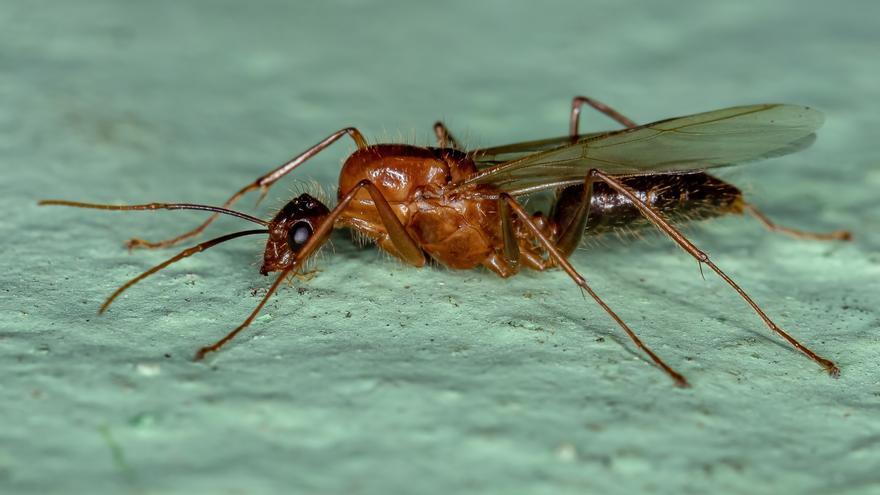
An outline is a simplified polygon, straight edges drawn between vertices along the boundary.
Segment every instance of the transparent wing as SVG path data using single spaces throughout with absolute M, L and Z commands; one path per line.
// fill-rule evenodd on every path
M 570 136 L 562 136 L 558 137 L 539 140 L 515 143 L 493 147 L 476 149 L 469 152 L 472 156 L 478 168 L 482 168 L 519 159 L 534 153 L 556 149 L 562 146 L 570 145 L 574 142 Z M 593 137 L 606 134 L 608 132 L 601 132 L 599 133 L 583 134 L 578 136 L 578 140 L 582 140 L 588 137 Z
M 559 138 L 487 149 L 492 157 L 520 156 L 509 161 L 490 166 L 466 180 L 463 184 L 492 184 L 514 195 L 583 181 L 587 172 L 594 167 L 610 174 L 625 176 L 694 171 L 736 164 L 763 158 L 791 153 L 809 146 L 815 139 L 814 131 L 824 122 L 821 112 L 807 107 L 781 104 L 763 104 L 730 108 L 665 120 L 625 130 L 583 136 L 573 143 L 562 144 Z M 532 148 L 539 151 L 528 153 Z

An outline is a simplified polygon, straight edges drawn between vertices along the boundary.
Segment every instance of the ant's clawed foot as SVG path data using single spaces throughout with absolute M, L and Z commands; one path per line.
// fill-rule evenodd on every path
M 820 364 L 829 375 L 833 378 L 839 378 L 840 374 L 840 369 L 832 362 L 828 360 L 823 360 Z
M 796 238 L 801 239 L 821 241 L 851 241 L 853 237 L 852 233 L 847 230 L 836 230 L 831 232 L 819 233 L 800 231 L 790 229 L 787 231 L 782 231 Z
M 269 190 L 269 186 L 262 185 L 258 187 L 260 190 L 259 195 L 256 201 L 255 206 L 259 206 L 267 196 Z
M 291 278 L 288 278 L 288 285 L 292 285 L 292 279 L 295 278 L 301 282 L 307 282 L 317 276 L 320 271 L 317 267 L 312 269 L 299 274 L 299 272 L 292 274 Z
M 213 346 L 206 346 L 199 349 L 195 354 L 192 361 L 202 361 L 207 354 L 216 350 Z
M 690 384 L 684 376 L 678 373 L 674 372 L 671 375 L 674 381 L 676 386 L 680 388 L 690 388 Z
M 173 246 L 179 243 L 179 239 L 171 239 L 164 241 L 153 242 L 138 238 L 133 238 L 126 241 L 124 244 L 129 251 L 136 249 L 159 249 Z
M 128 240 L 124 243 L 125 247 L 130 251 L 136 249 L 143 248 L 154 249 L 160 247 L 159 243 L 155 243 L 142 239 L 137 238 L 133 238 Z
M 835 240 L 846 241 L 852 241 L 853 237 L 851 232 L 847 230 L 837 230 L 829 234 L 829 237 Z

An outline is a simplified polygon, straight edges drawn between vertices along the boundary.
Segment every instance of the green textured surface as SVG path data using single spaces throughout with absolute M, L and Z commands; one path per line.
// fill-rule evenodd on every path
M 720 493 L 880 493 L 880 397 L 877 330 L 880 277 L 878 187 L 878 2 L 775 2 L 571 2 L 534 9 L 498 2 L 304 6 L 291 2 L 10 1 L 0 4 L 0 289 L 0 492 L 5 493 Z M 407 268 L 338 236 L 313 280 L 282 289 L 247 333 L 207 363 L 191 363 L 192 351 L 222 335 L 251 311 L 269 281 L 257 275 L 258 240 L 239 240 L 189 259 L 129 291 L 103 318 L 95 314 L 103 298 L 124 280 L 170 255 L 166 252 L 126 252 L 121 242 L 133 234 L 162 239 L 194 224 L 201 216 L 192 212 L 122 213 L 36 208 L 36 200 L 49 197 L 102 202 L 188 201 L 213 203 L 341 126 L 356 125 L 374 140 L 398 135 L 428 143 L 431 122 L 441 117 L 473 146 L 563 134 L 569 98 L 578 92 L 599 97 L 640 122 L 748 102 L 779 101 L 813 105 L 828 114 L 817 145 L 804 153 L 739 169 L 732 176 L 775 220 L 807 229 L 852 228 L 857 240 L 849 244 L 800 242 L 765 232 L 753 221 L 729 217 L 696 230 L 693 237 L 789 331 L 841 364 L 842 377 L 834 381 L 767 332 L 730 289 L 665 240 L 595 246 L 573 257 L 595 288 L 664 358 L 691 378 L 693 389 L 677 390 L 562 273 L 526 274 L 504 281 L 487 273 Z M 316 179 L 331 187 L 340 162 L 353 147 L 346 143 L 330 150 L 278 187 L 265 208 L 241 207 L 264 215 L 286 198 L 297 180 Z M 610 127 L 608 120 L 588 113 L 587 129 Z M 210 231 L 218 235 L 243 225 L 225 219 Z

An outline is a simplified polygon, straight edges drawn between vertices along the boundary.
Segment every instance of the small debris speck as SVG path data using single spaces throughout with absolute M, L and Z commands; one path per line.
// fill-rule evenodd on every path
M 575 446 L 569 443 L 563 443 L 556 447 L 555 451 L 556 457 L 560 460 L 564 462 L 573 462 L 577 456 L 577 452 Z
M 143 376 L 147 377 L 151 377 L 156 376 L 160 374 L 161 370 L 160 366 L 158 364 L 148 363 L 138 363 L 135 367 L 137 373 Z

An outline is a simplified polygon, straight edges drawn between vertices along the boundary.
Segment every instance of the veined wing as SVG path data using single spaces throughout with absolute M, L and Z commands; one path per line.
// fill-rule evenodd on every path
M 523 153 L 528 145 L 542 150 L 483 169 L 462 184 L 492 184 L 514 195 L 582 182 L 590 169 L 596 168 L 613 175 L 625 176 L 694 171 L 736 164 L 763 158 L 791 153 L 809 146 L 815 139 L 814 131 L 823 123 L 823 113 L 807 107 L 782 104 L 762 104 L 729 108 L 665 120 L 624 130 L 580 137 L 577 142 L 553 146 L 560 138 L 495 148 L 495 155 Z
M 568 136 L 563 136 L 539 140 L 515 143 L 504 145 L 485 148 L 478 148 L 469 152 L 478 168 L 482 168 L 519 159 L 534 153 L 556 149 L 563 146 L 570 145 L 585 138 L 603 135 L 610 131 L 578 135 L 577 141 Z

